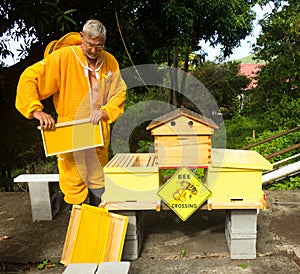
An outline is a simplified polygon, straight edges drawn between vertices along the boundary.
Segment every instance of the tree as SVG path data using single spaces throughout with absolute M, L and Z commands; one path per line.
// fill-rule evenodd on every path
M 140 3 L 133 9 L 131 5 L 127 5 L 120 12 L 122 30 L 125 38 L 125 42 L 129 47 L 130 53 L 135 61 L 139 64 L 152 62 L 157 63 L 166 63 L 170 66 L 177 68 L 180 62 L 184 62 L 182 67 L 186 72 L 188 69 L 189 53 L 200 50 L 199 43 L 202 40 L 209 42 L 211 46 L 222 45 L 223 52 L 225 57 L 229 56 L 234 48 L 238 46 L 241 39 L 245 38 L 252 31 L 252 22 L 255 18 L 255 14 L 251 9 L 252 6 L 262 1 L 226 0 L 202 0 L 192 1 L 184 0 L 180 1 L 172 0 L 167 0 L 163 1 L 136 1 Z M 178 84 L 178 79 L 177 70 L 173 70 L 172 81 L 173 91 L 170 96 L 170 103 L 181 106 L 182 98 L 174 96 L 174 90 L 180 90 L 183 95 L 185 80 L 181 81 L 181 88 Z M 145 18 L 150 18 L 150 20 L 145 20 Z
M 300 30 L 300 1 L 290 0 L 274 6 L 273 12 L 260 22 L 262 28 L 262 32 L 257 41 L 257 45 L 254 49 L 258 59 L 266 61 L 266 65 L 263 66 L 258 76 L 258 83 L 257 88 L 252 91 L 248 107 L 248 113 L 265 122 L 266 126 L 270 129 L 274 130 L 281 129 L 288 129 L 293 127 L 299 125 L 300 109 L 299 91 L 300 83 L 300 73 L 299 69 L 300 59 L 300 42 L 299 38 Z
M 0 90 L 2 95 L 0 101 L 1 129 L 2 149 L 0 162 L 7 162 L 12 165 L 17 164 L 16 159 L 21 152 L 25 150 L 36 152 L 36 146 L 40 141 L 35 122 L 29 123 L 17 113 L 14 107 L 15 92 L 19 76 L 26 67 L 42 59 L 44 50 L 47 43 L 62 36 L 69 31 L 80 30 L 86 19 L 93 17 L 98 18 L 105 23 L 108 30 L 108 38 L 106 46 L 120 61 L 121 67 L 131 66 L 131 57 L 134 64 L 155 63 L 168 63 L 176 67 L 183 60 L 184 70 L 188 69 L 188 59 L 189 53 L 199 49 L 199 40 L 209 41 L 212 46 L 221 44 L 224 51 L 224 56 L 228 56 L 234 47 L 239 46 L 239 41 L 247 36 L 252 30 L 251 22 L 256 17 L 251 7 L 261 0 L 199 0 L 195 1 L 179 0 L 161 0 L 145 1 L 141 0 L 125 1 L 116 0 L 112 1 L 105 1 L 92 0 L 87 3 L 82 1 L 54 0 L 56 1 L 34 0 L 23 1 L 19 0 L 3 0 L 0 5 L 1 22 L 0 29 L 3 38 L 10 36 L 15 41 L 24 40 L 24 44 L 20 49 L 20 62 L 14 66 L 1 68 L 0 83 Z M 1 39 L 0 44 L 0 57 L 4 58 L 11 54 L 7 39 Z M 26 157 L 35 160 L 40 153 L 29 153 Z M 173 89 L 176 89 L 178 76 L 174 75 Z M 183 92 L 184 88 L 184 80 L 181 80 L 182 86 L 178 88 Z M 127 46 L 129 55 L 125 53 L 124 45 Z
M 209 62 L 207 62 L 200 66 L 193 71 L 193 75 L 202 82 L 207 89 L 211 92 L 218 104 L 223 115 L 223 119 L 230 119 L 234 115 L 238 114 L 242 108 L 241 103 L 241 99 L 244 95 L 245 89 L 248 85 L 250 83 L 250 79 L 243 75 L 239 75 L 240 68 L 239 63 L 235 62 L 230 62 L 218 64 Z

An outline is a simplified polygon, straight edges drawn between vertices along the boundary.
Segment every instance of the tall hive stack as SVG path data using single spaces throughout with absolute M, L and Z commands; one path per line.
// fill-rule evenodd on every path
M 146 129 L 151 130 L 151 134 L 154 138 L 155 153 L 157 158 L 158 166 L 161 168 L 177 168 L 181 166 L 187 166 L 192 168 L 201 167 L 207 168 L 211 161 L 211 138 L 214 132 L 214 130 L 219 128 L 212 120 L 190 110 L 183 108 L 175 110 L 156 119 L 151 122 Z

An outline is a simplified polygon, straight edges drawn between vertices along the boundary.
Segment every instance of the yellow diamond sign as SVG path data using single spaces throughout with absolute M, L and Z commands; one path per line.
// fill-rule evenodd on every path
M 211 192 L 194 174 L 191 170 L 186 167 L 182 167 L 161 187 L 157 193 L 168 206 L 184 221 L 188 219 L 208 198 L 210 196 Z

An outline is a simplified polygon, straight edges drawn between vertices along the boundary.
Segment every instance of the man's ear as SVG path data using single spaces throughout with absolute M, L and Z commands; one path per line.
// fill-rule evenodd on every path
M 80 35 L 82 39 L 83 37 L 83 32 L 80 32 Z

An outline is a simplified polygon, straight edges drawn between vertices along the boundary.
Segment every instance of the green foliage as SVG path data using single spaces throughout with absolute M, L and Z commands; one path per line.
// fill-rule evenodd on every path
M 281 150 L 289 147 L 298 143 L 300 143 L 300 131 L 296 131 L 289 134 L 269 141 L 269 142 L 261 144 L 251 149 L 256 151 L 265 157 Z M 245 146 L 255 142 L 258 142 L 267 138 L 271 136 L 275 135 L 279 133 L 284 132 L 284 130 L 279 130 L 281 131 L 265 131 L 257 135 L 255 139 L 247 137 L 245 140 L 244 145 Z M 277 156 L 273 158 L 270 159 L 270 162 L 274 163 L 289 157 L 300 152 L 300 149 L 296 149 Z
M 248 268 L 248 264 L 246 263 L 240 263 L 242 264 L 238 264 L 238 268 L 239 267 L 243 269 L 247 269 Z
M 180 253 L 180 258 L 182 258 L 186 256 L 186 250 L 184 249 L 182 249 Z
M 162 169 L 161 171 L 162 179 L 163 183 L 167 182 L 177 171 L 179 169 L 175 169 L 169 168 L 171 169 Z M 202 181 L 205 175 L 205 173 L 207 169 L 201 168 L 197 168 L 192 170 L 194 174 L 198 179 Z
M 132 65 L 125 51 L 116 22 L 115 10 L 118 14 L 122 33 L 131 56 L 135 64 L 155 63 L 164 64 L 173 62 L 171 56 L 176 57 L 179 65 L 185 64 L 185 52 L 199 51 L 199 41 L 207 41 L 213 46 L 220 45 L 224 51 L 224 56 L 228 56 L 232 51 L 252 30 L 251 23 L 256 16 L 250 7 L 262 1 L 229 0 L 163 1 L 158 0 L 150 1 L 89 1 L 88 5 L 83 1 L 71 1 L 65 0 L 45 1 L 31 0 L 27 1 L 15 0 L 7 0 L 0 4 L 0 10 L 3 20 L 0 30 L 4 37 L 11 37 L 16 41 L 25 37 L 25 45 L 20 50 L 21 62 L 16 66 L 9 68 L 2 68 L 0 79 L 1 136 L 4 141 L 1 147 L 0 162 L 11 165 L 8 169 L 24 170 L 29 164 L 39 170 L 43 169 L 35 164 L 40 161 L 45 165 L 44 159 L 41 140 L 35 121 L 29 122 L 16 113 L 14 106 L 15 93 L 18 77 L 25 67 L 41 59 L 46 44 L 70 31 L 80 31 L 82 22 L 91 17 L 98 18 L 106 25 L 108 36 L 106 48 L 115 55 L 120 64 L 121 68 Z M 119 135 L 124 136 L 124 131 L 130 130 L 130 152 L 146 150 L 152 140 L 150 134 L 144 129 L 150 121 L 145 121 L 150 117 L 146 112 L 151 112 L 154 118 L 160 116 L 156 106 L 135 105 L 145 101 L 156 100 L 167 102 L 169 94 L 168 90 L 161 88 L 138 87 L 128 91 L 126 106 L 130 123 Z M 232 63 L 216 66 L 211 64 L 203 67 L 202 73 L 206 77 L 210 92 L 214 95 L 225 116 L 230 118 L 240 112 L 240 103 L 236 97 L 242 94 L 242 88 L 247 85 L 247 79 L 237 76 L 238 66 Z M 5 58 L 9 53 L 9 46 L 5 38 L 0 43 L 0 56 Z M 121 153 L 124 146 L 128 146 L 128 140 L 117 140 Z M 47 164 L 45 170 L 53 170 L 54 162 Z M 204 53 L 201 51 L 201 60 L 198 64 L 202 63 Z M 101 18 L 98 17 L 101 10 Z
M 267 185 L 263 188 L 265 189 L 270 190 L 291 190 L 300 189 L 300 178 L 299 176 L 297 177 L 293 177 L 286 179 L 281 180 L 277 182 L 271 183 L 273 184 Z
M 40 263 L 38 264 L 37 269 L 38 270 L 42 270 L 48 265 L 50 261 L 47 259 L 44 260 Z
M 138 143 L 138 149 L 135 151 L 138 153 L 149 153 L 151 144 L 153 143 L 150 141 L 139 140 Z
M 226 129 L 227 141 L 227 148 L 236 149 L 242 148 L 245 144 L 245 143 L 246 138 L 250 143 L 251 141 L 251 137 L 253 136 L 254 132 L 259 132 L 264 129 L 260 129 L 260 125 L 256 120 L 252 118 L 248 118 L 239 114 L 238 114 L 234 116 L 229 120 L 225 120 Z M 254 142 L 253 138 L 251 142 Z
M 299 1 L 293 0 L 287 1 L 279 1 L 271 14 L 267 15 L 260 22 L 262 28 L 262 32 L 257 41 L 257 45 L 254 49 L 257 58 L 266 62 L 258 76 L 258 83 L 257 88 L 249 92 L 248 96 L 249 102 L 246 110 L 248 115 L 255 117 L 261 121 L 268 129 L 275 130 L 282 128 L 290 128 L 299 124 L 300 104 L 299 98 L 300 76 L 299 68 L 300 56 L 300 42 L 299 38 L 300 30 L 300 5 Z
M 239 75 L 239 63 L 235 62 L 230 62 L 218 64 L 213 63 L 209 62 L 205 62 L 203 65 L 199 66 L 193 71 L 193 75 L 202 82 L 214 97 L 223 115 L 223 119 L 229 119 L 235 114 L 239 113 L 241 108 L 241 104 L 240 99 L 245 89 L 251 81 L 247 77 L 243 75 Z

